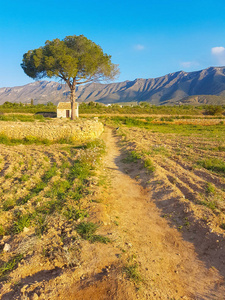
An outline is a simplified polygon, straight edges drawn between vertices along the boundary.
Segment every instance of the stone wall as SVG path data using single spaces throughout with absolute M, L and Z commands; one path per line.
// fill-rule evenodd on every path
M 11 138 L 22 139 L 26 137 L 37 137 L 41 139 L 47 139 L 52 141 L 57 140 L 63 138 L 71 138 L 75 141 L 84 141 L 90 139 L 98 138 L 104 130 L 103 124 L 97 120 L 85 120 L 79 119 L 74 121 L 57 119 L 55 120 L 51 120 L 44 122 L 18 122 L 0 121 L 0 134 L 4 134 Z
M 66 118 L 67 117 L 66 114 L 66 110 L 64 109 L 57 109 L 57 118 Z M 71 108 L 69 111 L 69 119 L 71 116 Z

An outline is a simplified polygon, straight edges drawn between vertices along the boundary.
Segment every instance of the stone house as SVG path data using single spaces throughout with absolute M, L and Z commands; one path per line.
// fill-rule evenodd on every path
M 71 118 L 71 102 L 59 102 L 57 108 L 57 118 Z M 75 114 L 77 118 L 78 116 L 78 103 L 75 103 Z

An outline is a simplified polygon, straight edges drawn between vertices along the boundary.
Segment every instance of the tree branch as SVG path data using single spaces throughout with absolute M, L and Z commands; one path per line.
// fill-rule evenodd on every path
M 63 73 L 60 73 L 58 76 L 65 81 L 68 85 L 71 90 L 72 85 L 69 79 L 70 78 L 66 78 Z
M 81 80 L 77 80 L 77 83 L 76 81 L 77 85 L 82 84 L 83 84 L 94 81 L 94 79 L 90 79 L 82 82 L 78 82 Z

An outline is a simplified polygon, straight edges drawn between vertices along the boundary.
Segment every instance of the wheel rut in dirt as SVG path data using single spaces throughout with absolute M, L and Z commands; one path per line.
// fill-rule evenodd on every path
M 165 219 L 162 216 L 166 209 L 156 203 L 158 197 L 161 203 L 173 203 L 174 199 L 180 195 L 169 189 L 167 185 L 158 187 L 153 182 L 163 180 L 163 177 L 146 174 L 145 169 L 137 164 L 128 164 L 124 163 L 125 153 L 121 152 L 119 145 L 119 138 L 114 135 L 111 129 L 106 128 L 103 138 L 106 142 L 108 154 L 105 159 L 105 169 L 111 179 L 111 187 L 109 191 L 108 204 L 108 214 L 112 222 L 117 220 L 119 225 L 113 234 L 113 238 L 117 247 L 123 248 L 126 255 L 134 257 L 143 278 L 143 282 L 142 299 L 223 299 L 225 292 L 224 283 L 224 279 L 220 271 L 212 265 L 206 264 L 206 259 L 200 255 L 201 251 L 196 251 L 197 244 L 192 243 L 190 238 L 191 234 L 197 238 L 199 232 L 190 232 L 184 237 L 181 232 Z M 207 255 L 213 255 L 216 251 L 212 252 L 207 252 Z M 203 241 L 204 237 L 202 235 L 199 240 Z M 211 257 L 207 257 L 208 262 Z M 199 234 L 205 234 L 205 231 Z M 174 205 L 173 209 L 177 209 Z

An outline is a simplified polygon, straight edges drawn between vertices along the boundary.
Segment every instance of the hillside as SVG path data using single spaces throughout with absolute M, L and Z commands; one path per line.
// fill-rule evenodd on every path
M 196 105 L 194 106 L 207 104 L 210 105 L 225 105 L 225 96 L 221 95 L 217 96 L 218 95 L 191 95 L 193 96 L 188 96 L 180 100 L 174 100 L 172 99 L 164 102 L 164 104 L 170 104 L 177 105 L 175 104 L 192 105 Z
M 30 103 L 31 99 L 34 99 L 34 104 L 41 103 L 46 103 L 49 101 L 56 103 L 64 99 L 65 101 L 68 91 L 67 87 L 56 82 L 46 81 L 37 81 L 26 85 L 8 88 L 0 88 L 0 105 L 7 101 L 19 103 L 19 102 L 26 103 Z
M 82 86 L 77 89 L 77 93 L 78 101 L 85 102 L 95 101 L 103 103 L 115 103 L 135 101 L 146 101 L 156 105 L 176 103 L 180 101 L 189 104 L 224 104 L 225 100 L 225 67 L 211 67 L 200 71 L 192 72 L 186 72 L 182 71 L 171 73 L 161 77 L 146 79 L 137 79 L 133 81 L 127 81 L 108 84 L 92 83 Z M 33 99 L 35 104 L 40 103 L 46 103 L 50 101 L 56 104 L 60 101 L 65 101 L 69 99 L 69 90 L 66 85 L 55 82 L 47 81 L 38 81 L 24 86 L 8 88 L 0 88 L 0 105 L 7 101 L 14 102 L 21 102 L 26 103 Z M 187 96 L 207 95 L 202 98 L 187 98 Z M 209 95 L 219 96 L 221 97 L 209 97 Z

